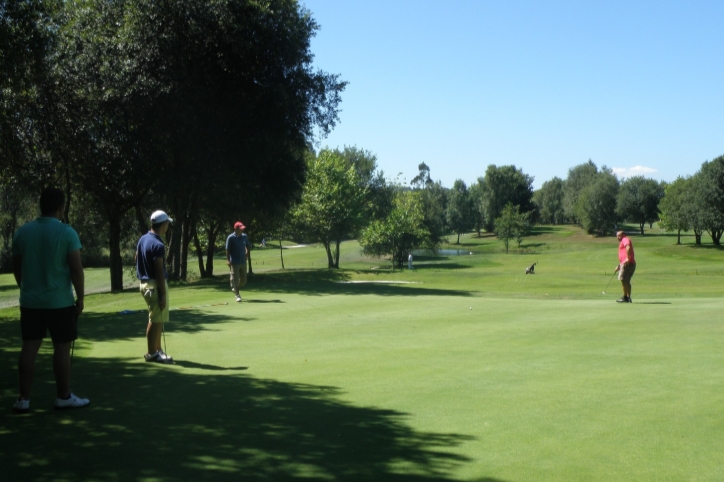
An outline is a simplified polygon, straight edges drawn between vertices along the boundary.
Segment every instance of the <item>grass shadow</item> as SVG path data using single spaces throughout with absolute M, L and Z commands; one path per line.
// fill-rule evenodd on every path
M 7 410 L 0 411 L 0 462 L 5 480 L 42 481 L 55 480 L 96 481 L 154 480 L 159 481 L 293 481 L 312 480 L 440 482 L 452 481 L 450 472 L 471 460 L 450 450 L 474 438 L 462 434 L 417 432 L 406 423 L 409 414 L 375 407 L 358 407 L 343 401 L 339 388 L 262 379 L 238 373 L 216 373 L 227 369 L 202 363 L 167 366 L 145 364 L 139 360 L 90 358 L 75 360 L 73 377 L 79 392 L 92 400 L 89 409 L 60 413 L 52 410 L 52 397 L 34 397 L 31 414 L 19 416 Z M 185 369 L 193 366 L 212 373 L 188 373 Z M 8 353 L 1 353 L 3 365 L 8 366 Z M 1 401 L 9 407 L 12 399 L 5 397 Z
M 418 296 L 422 295 L 453 296 L 472 296 L 472 291 L 435 289 L 415 284 L 344 283 L 351 280 L 353 273 L 379 276 L 383 274 L 389 274 L 390 270 L 376 269 L 348 271 L 344 270 L 294 269 L 257 273 L 249 276 L 247 282 L 242 291 L 246 293 L 257 291 L 267 293 L 295 293 L 316 296 L 335 294 L 349 295 L 372 294 L 383 296 Z M 468 265 L 444 262 L 422 267 L 415 266 L 415 270 L 428 269 L 470 269 Z M 219 292 L 227 292 L 228 288 L 228 279 L 224 276 L 214 277 L 215 287 Z M 284 302 L 280 300 L 261 300 L 258 302 Z M 208 279 L 202 289 L 207 289 L 210 283 Z M 190 289 L 197 288 L 192 284 L 186 288 Z M 251 299 L 247 302 L 257 302 Z M 247 298 L 242 294 L 246 303 Z
M 142 310 L 127 314 L 115 313 L 84 312 L 79 321 L 79 336 L 85 342 L 116 340 L 130 340 L 144 337 L 148 319 L 147 310 Z M 227 315 L 203 311 L 199 309 L 189 310 L 171 310 L 169 328 L 172 332 L 191 334 L 206 331 L 217 325 L 247 321 L 252 321 L 252 318 L 235 315 Z

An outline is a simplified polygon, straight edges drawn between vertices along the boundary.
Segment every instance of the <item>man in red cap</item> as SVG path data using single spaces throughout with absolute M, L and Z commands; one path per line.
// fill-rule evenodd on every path
M 244 286 L 247 280 L 246 261 L 250 246 L 247 236 L 243 231 L 246 228 L 242 222 L 238 221 L 234 224 L 234 232 L 227 237 L 226 244 L 226 250 L 227 264 L 230 269 L 230 282 L 232 291 L 235 293 L 237 303 L 242 301 L 239 291 L 240 288 Z

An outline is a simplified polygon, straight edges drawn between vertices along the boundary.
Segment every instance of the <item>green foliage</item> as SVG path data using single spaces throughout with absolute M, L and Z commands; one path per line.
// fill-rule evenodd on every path
M 460 234 L 466 232 L 474 226 L 475 217 L 473 204 L 466 185 L 462 180 L 459 179 L 454 182 L 453 188 L 448 192 L 448 203 L 446 211 L 446 218 L 448 226 L 458 235 L 457 244 L 459 244 Z
M 411 180 L 410 185 L 415 189 L 423 189 L 428 186 L 434 183 L 433 182 L 430 176 L 430 168 L 423 162 L 418 165 L 418 174 Z
M 667 185 L 665 189 L 665 193 L 659 205 L 661 212 L 659 226 L 668 231 L 677 231 L 677 244 L 681 244 L 681 232 L 689 230 L 693 226 L 695 212 L 693 209 L 691 186 L 691 178 L 678 177 L 674 182 Z
M 336 124 L 341 93 L 346 84 L 337 77 L 313 68 L 310 41 L 318 27 L 309 12 L 297 2 L 236 0 L 159 2 L 148 0 L 49 2 L 31 1 L 2 1 L 0 21 L 0 165 L 34 190 L 47 184 L 61 184 L 68 193 L 79 188 L 98 206 L 107 224 L 113 286 L 121 288 L 121 223 L 128 212 L 164 207 L 176 220 L 171 238 L 172 276 L 185 277 L 186 253 L 202 214 L 213 226 L 239 218 L 263 220 L 281 216 L 301 190 L 305 170 L 304 153 L 317 132 L 325 135 Z
M 613 230 L 617 220 L 616 205 L 619 183 L 616 177 L 608 170 L 604 168 L 595 177 L 593 183 L 582 189 L 578 196 L 576 207 L 577 217 L 585 230 L 589 233 L 596 233 L 602 236 Z
M 523 238 L 528 232 L 530 228 L 529 220 L 529 213 L 520 213 L 518 206 L 514 206 L 509 202 L 505 207 L 498 218 L 495 221 L 495 236 L 505 244 L 506 255 L 509 251 L 509 245 L 512 240 L 515 240 L 520 248 Z
M 327 252 L 329 268 L 339 268 L 339 246 L 342 240 L 356 236 L 364 222 L 364 210 L 367 188 L 361 181 L 356 169 L 352 166 L 337 152 L 325 149 L 317 157 L 309 156 L 307 178 L 302 191 L 301 201 L 294 211 L 295 223 L 324 245 Z
M 620 219 L 638 224 L 642 235 L 644 234 L 644 225 L 653 223 L 659 219 L 659 204 L 664 195 L 664 187 L 658 182 L 652 179 L 648 179 L 641 176 L 636 176 L 627 179 L 621 183 L 617 198 L 617 213 Z
M 567 178 L 564 184 L 564 211 L 567 217 L 580 223 L 579 213 L 577 209 L 579 196 L 583 190 L 594 182 L 598 173 L 598 167 L 589 159 L 587 163 L 581 164 L 569 169 Z
M 519 206 L 520 212 L 525 213 L 534 211 L 535 207 L 532 201 L 533 193 L 532 184 L 534 179 L 512 165 L 498 167 L 494 165 L 489 165 L 483 178 L 479 178 L 478 182 L 482 188 L 485 213 L 486 231 L 494 231 L 494 222 L 508 203 L 514 206 Z
M 478 182 L 477 182 L 470 186 L 468 191 L 472 207 L 473 227 L 478 234 L 485 228 L 485 200 L 483 186 Z
M 373 220 L 362 233 L 360 244 L 365 254 L 376 257 L 390 256 L 393 267 L 402 266 L 409 252 L 424 246 L 433 250 L 437 246 L 430 242 L 430 233 L 425 226 L 423 206 L 420 197 L 420 192 L 407 192 L 398 192 L 395 197 L 392 210 L 384 220 Z
M 442 186 L 441 181 L 428 183 L 424 189 L 418 190 L 423 207 L 424 215 L 424 224 L 430 234 L 431 243 L 435 244 L 439 244 L 448 232 L 448 228 L 446 218 L 446 214 L 448 202 L 448 189 Z
M 698 178 L 697 193 L 697 198 L 699 210 L 699 214 L 704 227 L 710 235 L 715 245 L 720 245 L 721 236 L 724 232 L 724 156 L 721 156 L 711 161 L 704 162 L 699 172 L 696 176 Z
M 11 249 L 13 236 L 15 232 L 19 227 L 35 218 L 38 213 L 37 200 L 20 185 L 14 180 L 8 179 L 3 181 L 0 177 L 0 272 L 10 272 L 12 268 L 12 256 Z
M 565 218 L 564 202 L 565 200 L 564 181 L 557 177 L 548 181 L 544 182 L 540 190 L 536 192 L 537 196 L 535 194 L 533 201 L 537 204 L 540 215 L 540 222 L 544 224 L 551 224 L 556 225 L 564 222 Z
M 384 172 L 377 169 L 377 156 L 371 152 L 361 148 L 345 146 L 342 152 L 335 148 L 334 152 L 338 154 L 346 160 L 346 162 L 356 170 L 360 180 L 361 185 L 367 189 L 367 193 L 365 205 L 365 214 L 369 220 L 378 219 L 384 219 L 391 210 L 395 191 L 395 186 L 385 180 Z

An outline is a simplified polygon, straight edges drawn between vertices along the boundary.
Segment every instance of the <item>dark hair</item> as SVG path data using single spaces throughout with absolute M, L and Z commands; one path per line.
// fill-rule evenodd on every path
M 41 193 L 40 200 L 40 204 L 41 216 L 48 216 L 54 214 L 65 205 L 65 196 L 62 190 L 57 188 L 47 188 Z
M 154 232 L 158 230 L 165 222 L 168 222 L 166 221 L 162 221 L 164 222 L 156 223 L 152 224 L 152 229 Z

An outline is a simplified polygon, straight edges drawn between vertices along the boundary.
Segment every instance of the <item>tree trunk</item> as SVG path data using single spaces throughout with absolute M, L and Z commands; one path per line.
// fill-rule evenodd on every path
M 184 220 L 182 228 L 182 239 L 181 248 L 180 279 L 186 281 L 188 277 L 188 257 L 189 247 L 191 243 L 192 233 L 195 229 L 193 225 L 193 221 L 187 216 Z
M 214 269 L 214 264 L 213 264 L 216 246 L 215 245 L 218 234 L 221 228 L 220 224 L 216 223 L 212 223 L 207 230 L 207 236 L 208 242 L 206 258 L 206 274 L 209 278 L 213 277 Z
M 283 229 L 281 229 L 280 232 L 279 237 L 280 257 L 281 265 L 282 269 L 285 269 L 283 257 L 283 250 L 282 243 L 283 233 Z
M 249 275 L 253 275 L 252 261 L 251 254 L 251 248 L 247 257 L 247 272 Z
M 334 268 L 339 268 L 340 248 L 341 241 L 337 240 L 336 242 L 335 240 L 335 251 L 334 255 L 335 259 Z
M 328 241 L 323 241 L 323 245 L 324 245 L 328 260 L 328 268 L 330 269 L 336 267 L 334 266 L 333 255 L 332 257 L 330 242 Z
M 679 229 L 677 233 L 677 245 L 680 245 L 681 244 L 680 237 L 681 233 L 681 229 Z
M 110 265 L 111 287 L 111 291 L 121 291 L 123 288 L 123 269 L 120 246 L 121 236 L 121 230 L 120 215 L 117 213 L 112 213 L 109 217 L 108 221 L 109 231 L 109 251 Z
M 140 202 L 134 209 L 138 226 L 139 233 L 141 236 L 147 233 L 149 229 L 148 222 L 149 222 L 143 214 L 141 210 Z
M 645 223 L 640 223 L 640 233 L 643 237 L 644 233 L 644 229 Z
M 722 234 L 722 230 L 720 229 L 714 229 L 710 231 L 710 235 L 712 239 L 713 244 L 717 246 L 720 246 L 720 242 Z
M 201 245 L 199 240 L 197 231 L 194 229 L 193 237 L 193 241 L 198 263 L 199 271 L 201 279 L 207 277 L 205 268 L 203 260 L 203 253 Z
M 171 237 L 168 250 L 169 254 L 169 258 L 166 262 L 170 265 L 169 276 L 169 280 L 178 280 L 180 276 L 181 252 L 181 246 L 183 222 L 182 223 L 183 216 L 179 215 L 180 211 L 176 214 L 176 218 L 170 229 Z
M 455 243 L 459 245 L 460 243 L 460 233 L 457 233 L 457 243 Z

